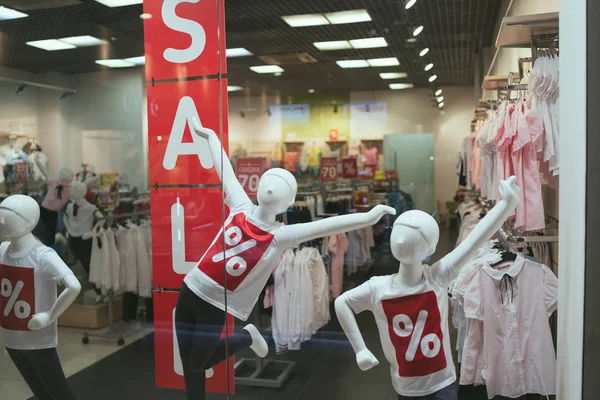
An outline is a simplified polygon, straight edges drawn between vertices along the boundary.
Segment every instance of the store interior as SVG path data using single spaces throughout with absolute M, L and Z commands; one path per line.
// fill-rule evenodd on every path
M 480 224 L 502 200 L 497 188 L 514 174 L 522 195 L 515 212 L 478 246 L 449 288 L 448 332 L 458 400 L 518 398 L 532 400 L 555 398 L 557 325 L 556 304 L 559 264 L 558 0 L 419 0 L 253 1 L 225 0 L 227 127 L 216 131 L 245 190 L 257 192 L 239 176 L 244 164 L 257 162 L 261 172 L 280 167 L 292 173 L 298 184 L 294 203 L 277 219 L 290 225 L 370 212 L 377 204 L 393 207 L 395 215 L 385 215 L 374 224 L 303 243 L 298 250 L 287 250 L 263 290 L 247 322 L 235 320 L 236 329 L 254 323 L 270 347 L 264 360 L 248 347 L 207 373 L 207 399 L 296 399 L 404 399 L 388 369 L 389 354 L 372 313 L 357 313 L 356 320 L 367 347 L 379 361 L 379 365 L 362 372 L 340 317 L 336 299 L 376 277 L 398 274 L 399 262 L 393 253 L 392 231 L 399 216 L 409 210 L 422 210 L 439 225 L 439 242 L 424 262 L 432 266 L 459 247 Z M 0 165 L 0 200 L 19 193 L 37 199 L 42 211 L 40 223 L 33 233 L 59 254 L 81 284 L 81 292 L 58 320 L 58 355 L 70 388 L 79 399 L 186 399 L 174 328 L 174 305 L 185 274 L 201 259 L 226 219 L 219 183 L 179 185 L 155 179 L 152 170 L 163 161 L 152 158 L 153 146 L 171 134 L 166 128 L 153 125 L 166 109 L 154 92 L 163 85 L 205 81 L 197 78 L 160 82 L 148 77 L 148 38 L 143 33 L 158 17 L 147 12 L 149 0 L 94 0 L 34 1 L 0 0 Z M 540 328 L 545 341 L 531 357 L 555 367 L 523 366 L 543 379 L 509 387 L 505 380 L 470 376 L 467 339 L 475 334 L 473 320 L 485 327 L 486 318 L 470 316 L 464 301 L 475 272 L 483 269 L 482 259 L 493 265 L 499 260 L 516 266 L 522 259 L 543 276 L 545 290 L 531 300 L 545 302 L 548 323 Z M 297 332 L 298 326 L 280 326 L 281 315 L 297 314 L 290 299 L 279 304 L 284 270 L 317 268 L 326 281 L 324 292 L 318 294 L 315 282 L 290 287 L 291 299 L 312 298 L 302 320 L 312 322 L 311 332 Z M 0 399 L 35 399 L 32 388 L 0 342 Z M 48 206 L 47 199 L 67 169 L 71 172 L 70 200 L 54 194 L 59 208 Z M 74 182 L 84 183 L 83 205 L 91 210 L 85 233 L 76 224 L 78 203 Z M 156 272 L 176 263 L 175 244 L 180 243 L 180 271 L 163 282 Z M 167 211 L 175 198 L 186 214 L 176 221 Z M 186 248 L 186 238 L 170 240 L 176 228 L 200 248 Z M 194 130 L 189 120 L 182 142 L 193 142 Z M 511 295 L 527 293 L 525 276 Z M 13 304 L 3 285 L 0 305 Z M 292 335 L 303 337 L 299 346 L 285 340 Z M 102 254 L 103 243 L 115 250 Z M 481 354 L 493 352 L 483 344 Z

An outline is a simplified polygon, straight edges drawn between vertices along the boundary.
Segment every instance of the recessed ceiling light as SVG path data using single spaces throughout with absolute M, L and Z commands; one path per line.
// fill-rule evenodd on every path
M 277 72 L 273 74 L 275 75 L 274 76 L 278 77 L 282 75 L 282 72 Z
M 147 20 L 147 19 L 151 19 L 153 17 L 152 14 L 148 13 L 143 13 L 140 15 L 140 19 Z
M 385 58 L 371 59 L 367 60 L 369 65 L 372 67 L 381 67 L 392 66 L 396 66 L 400 65 L 398 59 L 394 57 L 389 57 L 391 58 Z
M 433 75 L 429 78 L 429 82 L 432 82 L 436 80 L 437 79 L 437 75 Z
M 50 39 L 46 40 L 42 40 L 26 42 L 27 45 L 45 50 L 50 51 L 63 50 L 76 48 L 76 46 L 56 39 Z
M 231 49 L 226 49 L 226 57 L 238 57 L 251 56 L 254 54 L 244 48 L 229 48 Z
M 95 63 L 108 67 L 113 68 L 122 68 L 133 67 L 136 65 L 134 64 L 126 61 L 122 59 L 109 59 L 107 60 L 96 60 Z
M 434 65 L 433 63 L 430 63 L 423 68 L 425 69 L 423 70 L 428 71 L 432 69 Z
M 346 24 L 363 22 L 367 22 L 372 20 L 369 14 L 366 9 L 362 9 L 356 10 L 337 12 L 327 13 L 324 15 L 331 24 Z
M 387 41 L 382 37 L 378 37 L 374 38 L 370 38 L 362 39 L 350 40 L 350 44 L 356 49 L 377 48 L 383 47 L 387 47 L 388 45 Z
M 435 93 L 435 96 L 438 96 L 442 94 L 442 89 L 438 89 Z
M 145 56 L 139 56 L 137 57 L 133 57 L 124 59 L 124 61 L 131 63 L 135 65 L 144 65 L 145 63 Z
M 422 57 L 426 55 L 429 51 L 429 48 L 425 48 L 418 54 Z
M 369 63 L 365 60 L 341 60 L 335 62 L 342 68 L 362 68 L 369 67 Z
M 439 109 L 440 108 L 444 107 L 444 102 L 442 102 L 438 104 Z
M 347 49 L 351 49 L 352 45 L 347 41 L 328 41 L 324 42 L 316 42 L 312 44 L 318 49 L 323 51 L 334 50 Z
M 63 42 L 79 47 L 95 46 L 100 45 L 107 43 L 106 41 L 97 38 L 89 35 L 85 35 L 83 36 L 78 36 L 62 38 L 58 39 L 59 41 Z
M 417 0 L 410 0 L 406 3 L 405 8 L 405 9 L 409 9 L 415 4 Z
M 408 76 L 407 73 L 401 72 L 396 73 L 392 72 L 393 73 L 380 73 L 380 77 L 383 79 L 400 79 L 405 78 Z
M 238 86 L 233 85 L 231 86 L 226 87 L 228 88 L 228 92 L 240 91 L 244 89 L 242 88 L 244 87 Z
M 439 97 L 436 99 L 438 103 L 439 103 L 443 102 L 444 98 L 442 95 L 441 97 Z
M 393 83 L 389 85 L 389 88 L 393 90 L 399 90 L 413 88 L 414 86 L 413 84 L 409 83 Z
M 143 3 L 143 0 L 94 0 L 108 7 L 118 7 L 134 5 Z
M 307 91 L 311 94 L 315 93 L 315 89 L 310 89 Z
M 261 74 L 265 74 L 283 72 L 284 70 L 280 67 L 276 65 L 264 65 L 262 66 L 254 66 L 250 67 L 251 70 L 257 73 Z
M 414 28 L 413 35 L 415 37 L 417 36 L 423 31 L 424 27 L 422 26 L 420 26 L 415 29 Z
M 418 40 L 417 39 L 413 37 L 414 38 L 409 38 L 405 41 L 408 43 L 414 43 Z
M 23 13 L 13 9 L 7 8 L 9 7 L 0 6 L 0 21 L 16 19 L 21 18 L 28 17 L 28 14 Z
M 320 14 L 305 14 L 301 15 L 297 15 L 283 16 L 281 17 L 286 23 L 292 27 L 305 27 L 310 26 L 329 25 L 330 23 L 324 15 Z

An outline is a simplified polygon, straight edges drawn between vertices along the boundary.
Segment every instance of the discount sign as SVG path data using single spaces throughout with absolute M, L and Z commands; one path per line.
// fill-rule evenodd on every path
M 321 160 L 321 166 L 320 173 L 321 181 L 326 182 L 332 182 L 337 181 L 338 177 L 337 175 L 338 170 L 337 163 L 337 158 L 333 157 L 322 157 Z
M 353 157 L 348 157 L 350 158 L 343 158 L 342 161 L 342 175 L 344 179 L 356 179 L 358 176 L 357 159 Z
M 236 175 L 247 194 L 252 198 L 256 198 L 256 194 L 258 189 L 258 184 L 263 171 L 263 160 L 260 158 L 241 158 L 236 161 Z
M 29 331 L 28 324 L 35 312 L 35 297 L 34 268 L 13 267 L 8 265 L 0 265 L 0 326 L 5 329 L 16 331 Z
M 374 177 L 377 166 L 376 164 L 365 164 L 362 173 L 361 172 L 362 179 L 369 180 L 375 179 L 374 178 Z

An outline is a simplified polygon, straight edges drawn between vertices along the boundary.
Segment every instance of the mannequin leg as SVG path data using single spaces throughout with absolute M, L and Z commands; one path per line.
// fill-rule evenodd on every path
M 85 240 L 79 237 L 69 237 L 69 244 L 74 253 L 76 257 L 80 262 L 83 268 L 89 277 L 91 256 L 92 250 L 92 239 Z M 92 285 L 97 295 L 102 294 L 101 290 L 97 289 L 93 283 Z
M 14 362 L 35 395 L 40 400 L 52 400 L 56 399 L 67 400 L 77 400 L 76 396 L 72 391 L 64 374 L 57 352 L 55 348 L 35 350 L 19 350 L 7 349 L 9 355 Z

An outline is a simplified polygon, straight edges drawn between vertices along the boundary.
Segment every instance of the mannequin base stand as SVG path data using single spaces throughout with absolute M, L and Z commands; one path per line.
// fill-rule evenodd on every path
M 107 332 L 83 332 L 82 344 L 89 344 L 89 337 L 97 338 L 109 341 L 116 341 L 119 347 L 125 344 L 123 333 L 117 329 L 113 320 L 114 318 L 113 306 L 114 306 L 113 296 L 113 292 L 111 290 L 108 294 L 108 302 L 109 324 L 109 328 Z
M 284 361 L 242 358 L 234 364 L 235 374 L 235 381 L 236 385 L 250 386 L 272 388 L 281 388 L 289 378 L 295 365 L 295 362 L 289 361 Z M 247 370 L 253 368 L 253 372 L 248 376 Z M 274 373 L 279 373 L 275 377 L 271 377 Z

